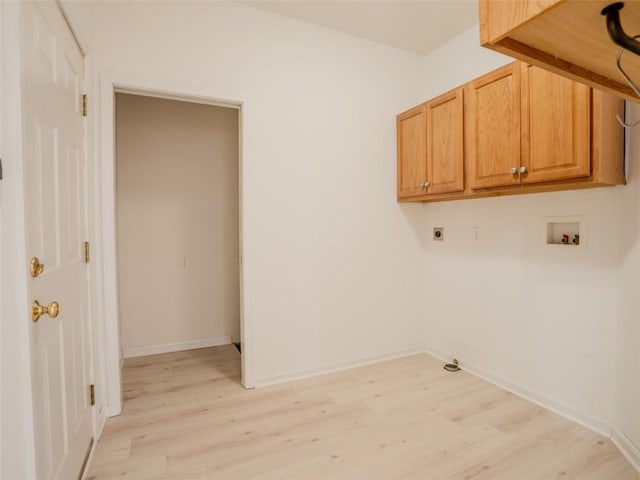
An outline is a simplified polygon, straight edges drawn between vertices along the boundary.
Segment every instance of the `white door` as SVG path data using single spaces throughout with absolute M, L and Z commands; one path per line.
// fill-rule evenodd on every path
M 54 301 L 59 304 L 60 310 L 57 316 L 45 314 L 32 323 L 32 349 L 37 471 L 39 479 L 75 480 L 80 473 L 87 450 L 92 440 L 92 422 L 89 389 L 91 368 L 90 364 L 88 304 L 88 274 L 83 253 L 83 243 L 87 238 L 86 164 L 84 146 L 85 129 L 82 111 L 83 58 L 56 2 L 22 2 L 23 80 L 23 112 L 25 167 L 25 194 L 27 217 L 27 251 L 29 256 L 38 258 L 44 266 L 42 273 L 29 281 L 30 298 L 45 306 Z

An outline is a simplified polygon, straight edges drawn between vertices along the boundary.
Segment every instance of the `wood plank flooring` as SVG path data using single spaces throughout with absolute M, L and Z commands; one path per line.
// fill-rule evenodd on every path
M 591 480 L 639 480 L 640 476 L 609 440 L 521 398 L 463 372 L 451 373 L 443 370 L 441 362 L 422 354 L 271 387 L 245 391 L 240 384 L 239 353 L 232 345 L 128 359 L 123 370 L 125 397 L 123 414 L 108 421 L 90 467 L 89 479 L 201 480 L 266 479 L 310 479 L 533 480 L 572 479 Z

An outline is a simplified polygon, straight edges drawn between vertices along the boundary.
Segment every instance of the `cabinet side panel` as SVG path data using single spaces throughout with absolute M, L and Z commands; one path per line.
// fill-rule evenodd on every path
M 525 0 L 480 0 L 479 5 L 480 43 L 483 45 L 495 43 L 508 35 L 510 31 L 519 26 L 553 6 L 564 0 L 539 0 L 535 1 Z
M 592 93 L 593 99 L 592 126 L 592 157 L 594 173 L 594 182 L 610 185 L 618 185 L 626 183 L 624 172 L 624 129 L 616 120 L 616 114 L 624 119 L 624 101 L 620 98 L 605 92 L 593 89 Z

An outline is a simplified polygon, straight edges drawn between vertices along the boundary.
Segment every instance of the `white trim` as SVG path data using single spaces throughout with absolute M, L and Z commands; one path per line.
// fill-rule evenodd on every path
M 103 365 L 102 358 L 102 322 L 97 320 L 102 318 L 102 292 L 101 263 L 95 257 L 88 263 L 90 322 L 89 326 L 90 338 L 90 352 L 92 364 L 90 382 L 96 386 L 96 403 L 93 409 L 93 421 L 94 447 L 100 437 L 106 419 L 105 402 L 105 394 L 106 388 L 104 379 L 105 373 L 99 368 Z M 87 225 L 87 240 L 90 244 L 92 251 L 99 251 L 98 232 L 98 225 L 101 212 L 96 208 L 98 195 L 97 191 L 98 179 L 96 172 L 97 168 L 95 159 L 97 158 L 93 133 L 95 129 L 95 120 L 93 116 L 88 116 L 84 118 L 85 134 L 85 155 L 87 168 L 86 177 Z M 83 88 L 89 99 L 93 99 L 93 85 L 91 81 L 93 69 L 91 56 L 87 54 L 84 58 L 84 83 Z
M 601 419 L 580 412 L 566 405 L 549 398 L 544 395 L 512 382 L 482 367 L 477 366 L 464 362 L 460 362 L 461 369 L 473 375 L 519 396 L 555 413 L 579 424 L 591 430 L 608 438 L 611 433 L 611 427 L 609 423 Z M 426 348 L 425 353 L 446 362 L 450 362 L 452 358 L 447 355 L 437 351 Z
M 128 348 L 123 349 L 123 359 L 165 353 L 197 349 L 231 344 L 231 336 L 222 336 L 224 337 L 219 337 L 195 340 L 158 345 L 153 345 L 140 347 Z
M 244 239 L 250 237 L 248 225 L 247 205 L 245 198 L 246 186 L 249 182 L 248 177 L 249 153 L 247 136 L 249 121 L 248 99 L 242 99 L 239 104 L 240 108 L 238 117 L 239 145 L 239 213 L 240 217 L 239 226 L 239 247 L 240 309 L 240 341 L 242 345 L 241 358 L 241 384 L 246 388 L 254 388 L 253 354 L 255 347 L 252 337 L 251 321 L 252 317 L 248 305 L 250 285 L 245 265 L 250 264 Z
M 341 371 L 359 367 L 382 362 L 385 361 L 417 354 L 424 354 L 424 344 L 420 344 L 411 345 L 383 353 L 349 361 L 332 364 L 322 367 L 298 371 L 282 375 L 257 379 L 255 383 L 255 387 L 264 387 L 302 379 Z
M 2 404 L 2 427 L 0 433 L 2 471 L 0 478 L 36 479 L 35 434 L 34 426 L 31 324 L 28 308 L 29 303 L 27 265 L 24 185 L 22 91 L 22 42 L 21 35 L 22 21 L 21 4 L 17 2 L 0 2 L 1 17 L 0 32 L 0 86 L 1 108 L 0 153 L 3 163 L 3 178 L 0 190 L 1 199 L 0 260 L 1 295 L 0 310 L 0 400 Z
M 122 389 L 121 384 L 117 268 L 115 166 L 115 136 L 114 91 L 125 91 L 139 95 L 160 96 L 186 101 L 240 108 L 239 163 L 240 188 L 239 203 L 241 236 L 240 241 L 240 288 L 241 308 L 240 322 L 242 349 L 241 361 L 242 383 L 247 389 L 253 387 L 252 369 L 253 347 L 250 332 L 250 313 L 247 303 L 249 282 L 244 267 L 249 261 L 242 237 L 248 234 L 246 209 L 243 186 L 247 184 L 247 123 L 247 98 L 213 92 L 206 86 L 176 84 L 137 75 L 104 73 L 100 77 L 100 123 L 97 134 L 99 138 L 100 176 L 102 231 L 102 244 L 103 290 L 104 361 L 106 365 L 106 403 L 109 417 L 122 412 Z
M 99 253 L 102 249 L 102 211 L 100 203 L 101 197 L 100 189 L 101 185 L 98 136 L 99 120 L 98 116 L 93 114 L 99 102 L 99 93 L 98 86 L 93 82 L 94 77 L 93 60 L 91 54 L 84 57 L 85 75 L 85 91 L 89 100 L 89 114 L 86 118 L 87 133 L 88 201 L 88 234 L 92 252 L 89 268 L 90 275 L 91 321 L 93 372 L 93 383 L 96 389 L 96 404 L 94 408 L 94 438 L 96 443 L 100 437 L 106 421 L 109 415 L 108 406 L 109 391 L 107 379 L 108 375 L 105 349 L 104 294 L 103 259 Z
M 89 381 L 94 386 L 98 385 L 98 392 L 104 390 L 103 372 L 99 371 L 97 367 L 101 365 L 100 344 L 102 336 L 99 332 L 101 322 L 96 321 L 100 314 L 99 304 L 101 299 L 98 288 L 101 284 L 101 279 L 98 274 L 100 264 L 94 260 L 87 265 L 89 312 L 89 323 L 88 327 L 90 364 Z M 83 119 L 84 137 L 84 149 L 86 169 L 85 175 L 86 229 L 86 239 L 89 243 L 92 250 L 96 248 L 96 215 L 100 213 L 95 210 L 95 159 L 92 136 L 94 124 L 93 118 L 88 116 Z M 96 394 L 95 399 L 95 404 L 92 408 L 93 443 L 85 469 L 85 477 L 88 471 L 90 462 L 106 421 L 104 405 L 104 395 Z M 91 56 L 83 55 L 83 92 L 92 98 L 92 84 L 90 80 L 92 75 L 92 60 Z M 67 23 L 72 30 L 79 46 L 77 31 L 67 17 Z M 60 3 L 61 9 L 64 3 Z
M 199 97 L 188 97 L 161 92 L 151 91 L 145 91 L 144 96 L 148 97 L 191 103 L 235 109 L 236 110 L 240 110 L 240 104 L 221 103 L 219 100 L 211 100 Z M 133 95 L 141 95 L 141 91 L 127 88 L 116 88 L 114 92 Z
M 640 448 L 634 445 L 632 441 L 617 427 L 613 427 L 611 435 L 611 439 L 613 442 L 621 452 L 634 467 L 640 473 Z
M 114 363 L 113 355 L 116 351 L 119 360 L 119 336 L 117 266 L 115 219 L 115 177 L 114 148 L 115 138 L 113 113 L 114 109 L 113 88 L 103 83 L 101 90 L 101 103 L 102 109 L 100 121 L 101 137 L 99 142 L 100 154 L 99 166 L 101 182 L 99 191 L 101 195 L 101 217 L 102 221 L 101 230 L 102 255 L 103 303 L 104 354 L 106 363 L 106 395 L 107 415 L 112 416 L 120 414 L 122 410 L 122 399 L 121 376 L 119 361 Z

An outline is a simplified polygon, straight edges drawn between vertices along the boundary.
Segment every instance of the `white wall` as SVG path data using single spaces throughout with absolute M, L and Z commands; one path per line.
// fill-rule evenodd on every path
M 240 339 L 239 254 L 239 212 L 238 203 L 239 155 L 238 109 L 228 108 L 118 93 L 116 97 L 116 132 L 119 289 L 121 333 L 121 345 L 126 354 L 150 352 L 150 348 L 192 342 L 217 344 Z
M 335 32 L 229 2 L 79 2 L 72 4 L 92 59 L 95 91 L 104 72 L 136 75 L 182 85 L 206 86 L 207 91 L 247 99 L 243 183 L 245 232 L 246 317 L 252 326 L 254 383 L 266 382 L 279 376 L 315 371 L 420 345 L 423 336 L 424 280 L 422 244 L 415 226 L 422 209 L 420 205 L 399 206 L 395 201 L 395 114 L 417 103 L 419 57 Z
M 626 437 L 629 448 L 636 448 L 636 466 L 640 469 L 640 304 L 640 181 L 640 132 L 634 128 L 630 134 L 629 154 L 631 166 L 628 187 L 624 189 L 618 209 L 621 217 L 617 232 L 620 255 L 619 260 L 620 306 L 615 343 L 616 354 L 615 358 L 614 411 L 613 421 L 620 437 L 620 443 L 624 443 Z M 640 118 L 640 106 L 634 105 L 631 111 L 631 118 L 635 120 Z
M 640 384 L 639 359 L 638 305 L 640 257 L 639 209 L 640 147 L 635 133 L 631 154 L 631 177 L 628 186 L 578 191 L 471 200 L 424 205 L 420 222 L 424 227 L 424 267 L 427 275 L 425 295 L 428 303 L 425 329 L 427 349 L 447 357 L 457 357 L 471 369 L 528 394 L 592 426 L 606 431 L 612 422 L 640 446 L 639 388 Z M 508 58 L 479 47 L 476 26 L 423 59 L 422 99 L 427 99 L 508 62 Z M 586 249 L 583 253 L 543 246 L 543 216 L 583 215 L 587 220 Z M 432 226 L 445 226 L 445 242 L 431 241 Z M 474 227 L 479 227 L 479 240 L 475 240 Z

